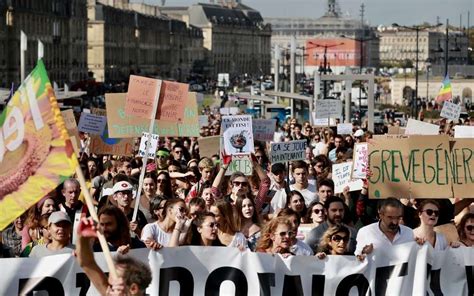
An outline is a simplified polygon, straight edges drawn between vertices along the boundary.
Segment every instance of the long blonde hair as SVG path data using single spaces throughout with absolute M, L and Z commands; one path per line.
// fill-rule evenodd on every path
M 288 219 L 284 217 L 276 217 L 268 222 L 264 227 L 261 234 L 261 237 L 258 242 L 256 247 L 256 251 L 259 252 L 267 252 L 267 250 L 271 248 L 273 244 L 273 242 L 271 238 L 272 235 L 280 224 L 285 225 L 287 225 L 291 230 L 292 226 L 292 225 Z

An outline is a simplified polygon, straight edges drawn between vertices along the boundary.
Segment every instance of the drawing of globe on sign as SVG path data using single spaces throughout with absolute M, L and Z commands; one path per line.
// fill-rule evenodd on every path
M 246 131 L 241 131 L 240 133 L 232 135 L 230 138 L 230 142 L 233 147 L 239 152 L 243 152 L 242 150 L 245 146 L 247 142 L 247 139 L 245 135 Z
M 122 139 L 120 138 L 109 138 L 108 131 L 108 129 L 107 124 L 106 126 L 102 135 L 101 134 L 101 139 L 108 145 L 114 145 L 119 143 Z

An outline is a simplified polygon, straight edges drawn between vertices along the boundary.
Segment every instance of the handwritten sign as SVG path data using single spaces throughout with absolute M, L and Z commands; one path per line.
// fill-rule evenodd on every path
M 451 150 L 448 136 L 426 136 L 394 137 L 378 138 L 369 144 L 369 158 L 370 170 L 372 174 L 369 178 L 369 197 L 374 198 L 399 197 L 410 198 L 444 198 L 453 197 L 452 184 L 454 180 L 458 187 L 471 185 L 474 181 L 474 170 L 472 175 L 471 173 L 474 163 L 473 140 L 463 142 L 464 146 L 455 150 Z M 466 174 L 466 178 L 459 178 L 460 174 Z
M 77 126 L 74 113 L 72 109 L 68 109 L 68 110 L 61 111 L 66 127 L 66 129 L 71 130 L 76 129 L 77 127 Z
M 139 150 L 139 154 L 141 157 L 145 157 L 147 143 L 150 139 L 150 142 L 148 152 L 148 158 L 155 158 L 156 151 L 158 147 L 159 136 L 155 134 L 150 135 L 149 133 L 145 132 L 143 132 L 140 143 Z
M 223 116 L 222 119 L 221 128 L 223 132 L 223 137 L 225 153 L 229 155 L 240 154 L 246 154 L 254 152 L 254 142 L 252 124 L 252 119 L 250 115 L 240 115 L 238 116 Z
M 315 118 L 314 115 L 315 114 L 313 111 L 313 122 L 314 126 L 326 126 L 324 127 L 331 126 L 336 126 L 336 121 L 334 118 L 330 118 L 329 123 L 328 125 L 328 118 Z
M 463 126 L 458 125 L 454 126 L 455 133 L 454 136 L 456 138 L 474 138 L 474 126 Z
M 351 180 L 351 174 L 352 162 L 344 162 L 342 163 L 332 165 L 332 180 L 334 181 L 335 187 L 334 193 L 342 193 L 345 187 L 349 185 L 349 191 L 361 190 L 363 185 L 363 180 Z
M 156 119 L 173 122 L 180 123 L 184 122 L 184 111 L 188 96 L 189 85 L 182 83 L 167 81 L 163 81 L 161 87 L 160 95 Z
M 206 157 L 210 158 L 214 155 L 219 155 L 220 146 L 221 142 L 221 136 L 212 136 L 208 137 L 198 138 L 199 149 L 199 153 L 200 157 Z
M 130 75 L 128 91 L 126 97 L 125 114 L 128 115 L 135 116 L 143 118 L 151 119 L 152 115 L 153 103 L 158 89 L 160 89 L 162 82 L 161 80 L 138 76 L 134 75 Z
M 272 164 L 277 163 L 284 163 L 288 161 L 299 160 L 305 160 L 305 152 L 307 141 L 305 140 L 295 140 L 295 141 L 271 143 L 271 151 L 270 156 Z
M 367 177 L 368 163 L 368 144 L 366 143 L 358 143 L 354 145 L 353 156 L 353 163 L 351 179 L 364 179 Z
M 235 172 L 241 172 L 247 176 L 251 176 L 253 173 L 253 167 L 251 158 L 249 154 L 244 154 L 242 155 L 232 155 L 232 160 L 227 169 L 225 175 L 228 176 L 232 175 Z
M 342 116 L 342 101 L 340 100 L 316 100 L 315 117 L 318 118 L 341 118 Z
M 341 124 L 337 124 L 337 134 L 342 135 L 350 135 L 352 134 L 352 130 L 353 128 L 352 123 L 339 123 Z
M 405 135 L 438 135 L 439 133 L 439 126 L 437 125 L 428 123 L 410 118 L 408 121 L 405 131 Z
M 88 113 L 82 113 L 80 119 L 78 127 L 79 131 L 86 132 L 92 134 L 101 135 L 103 132 L 105 128 L 107 120 L 106 117 Z
M 453 120 L 457 120 L 459 119 L 462 107 L 463 106 L 459 105 L 453 103 L 449 101 L 445 101 L 443 105 L 443 107 L 441 111 L 440 116 L 445 118 Z
M 209 117 L 206 115 L 199 115 L 198 117 L 199 127 L 201 128 L 209 125 Z
M 252 126 L 253 124 L 253 131 L 254 137 L 256 140 L 265 141 L 273 141 L 276 123 L 276 119 L 253 119 Z
M 457 139 L 450 142 L 452 148 L 451 152 L 452 166 L 449 167 L 451 170 L 453 177 L 453 196 L 456 198 L 474 198 L 474 139 Z
M 131 115 L 127 115 L 125 111 L 125 102 L 126 94 L 124 93 L 112 94 L 109 93 L 105 94 L 106 102 L 108 127 L 110 137 L 115 138 L 141 137 L 143 131 L 148 132 L 150 123 L 147 119 Z M 162 136 L 195 137 L 199 137 L 199 131 L 197 106 L 195 93 L 190 92 L 185 109 L 185 118 L 183 123 L 176 123 L 159 120 L 155 120 L 154 130 L 153 133 Z
M 133 156 L 134 139 L 132 138 L 116 139 L 118 138 L 108 138 L 106 134 L 101 136 L 96 135 L 92 135 L 89 148 L 91 153 L 99 155 L 108 155 L 129 156 Z

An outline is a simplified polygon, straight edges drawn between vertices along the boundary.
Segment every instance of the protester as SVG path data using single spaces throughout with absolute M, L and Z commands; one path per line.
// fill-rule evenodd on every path
M 77 229 L 77 226 L 81 218 L 84 216 L 87 209 L 83 207 L 83 203 L 79 199 L 79 197 L 81 192 L 80 185 L 78 180 L 74 178 L 70 178 L 65 180 L 63 184 L 63 188 L 61 191 L 64 201 L 59 205 L 59 209 L 64 212 L 68 215 L 70 220 L 73 224 L 73 229 Z M 74 244 L 75 237 L 73 237 L 73 242 Z
M 166 199 L 170 199 L 175 197 L 172 186 L 171 179 L 168 172 L 166 171 L 160 171 L 156 179 L 157 184 L 156 193 L 158 195 L 164 196 Z
M 315 255 L 320 259 L 326 258 L 326 255 L 351 255 L 352 253 L 348 251 L 348 243 L 350 239 L 350 233 L 349 229 L 345 226 L 341 225 L 336 225 L 327 229 L 323 235 L 320 244 L 318 248 L 318 253 Z
M 414 235 L 416 239 L 421 240 L 421 242 L 427 242 L 436 250 L 445 250 L 448 246 L 447 240 L 443 234 L 435 232 L 434 228 L 438 222 L 438 218 L 440 214 L 440 208 L 438 203 L 434 200 L 424 200 L 418 207 L 418 214 L 421 222 L 419 226 L 413 230 Z
M 323 179 L 318 182 L 318 187 L 317 191 L 318 201 L 319 201 L 324 204 L 328 198 L 332 197 L 334 194 L 334 182 L 330 179 Z
M 306 162 L 299 160 L 300 161 L 295 161 L 291 163 L 291 169 L 292 175 L 295 181 L 295 184 L 290 185 L 290 190 L 293 191 L 295 190 L 300 192 L 304 198 L 305 204 L 308 205 L 316 198 L 316 186 L 312 185 L 313 184 L 308 183 L 308 166 Z
M 211 159 L 207 158 L 202 158 L 199 162 L 198 167 L 201 177 L 199 181 L 191 188 L 187 196 L 186 201 L 189 202 L 189 200 L 193 199 L 193 198 L 201 196 L 203 190 L 211 185 L 213 176 L 214 165 Z
M 326 219 L 326 213 L 324 208 L 324 204 L 320 202 L 315 200 L 315 201 L 311 202 L 307 209 L 306 220 L 307 223 L 311 223 L 312 227 L 313 228 L 314 228 L 322 224 Z
M 150 205 L 149 206 L 152 218 L 153 221 L 149 222 L 150 223 L 163 220 L 164 216 L 163 215 L 165 205 L 167 200 L 160 196 L 157 196 L 150 201 Z
M 298 229 L 301 224 L 301 216 L 296 212 L 289 208 L 287 208 L 282 210 L 278 213 L 277 217 L 281 217 L 286 219 L 290 222 L 292 226 L 292 230 L 296 235 L 292 239 L 292 244 L 290 250 L 292 254 L 296 255 L 313 256 L 313 250 L 303 241 L 300 239 Z
M 238 197 L 236 204 L 236 211 L 238 219 L 238 228 L 241 233 L 243 233 L 247 240 L 249 249 L 255 251 L 256 246 L 257 242 L 260 237 L 261 233 L 261 229 L 260 225 L 259 216 L 256 211 L 255 207 L 255 203 L 253 199 L 247 196 L 245 197 Z
M 328 156 L 329 160 L 333 163 L 335 163 L 337 159 L 337 153 L 336 153 L 338 149 L 344 147 L 345 144 L 344 139 L 341 135 L 336 135 L 334 138 L 334 143 L 335 147 L 331 150 L 329 151 Z
M 210 212 L 214 213 L 218 226 L 218 237 L 221 243 L 229 247 L 247 248 L 247 240 L 244 234 L 238 231 L 236 224 L 233 208 L 231 204 L 223 200 L 218 200 L 215 204 L 211 206 Z
M 153 172 L 149 172 L 151 173 L 146 173 L 143 180 L 143 193 L 141 196 L 140 200 L 139 209 L 144 215 L 148 223 L 153 222 L 152 213 L 151 215 L 150 207 L 150 203 L 152 199 L 156 197 L 157 186 L 156 181 L 156 174 Z
M 289 208 L 296 212 L 299 216 L 304 218 L 307 211 L 306 205 L 305 204 L 305 200 L 303 196 L 299 191 L 295 190 L 294 190 L 289 193 L 287 201 L 287 208 Z M 303 223 L 307 221 L 302 221 Z
M 463 246 L 472 247 L 474 246 L 474 213 L 466 213 L 462 218 L 457 228 L 459 236 L 460 242 Z
M 185 244 L 196 246 L 225 246 L 219 241 L 218 236 L 218 224 L 214 214 L 210 212 L 204 212 L 198 214 L 196 218 L 193 220 L 193 224 L 191 227 L 192 231 L 190 236 Z M 170 247 L 179 245 L 179 237 L 178 233 L 173 232 L 170 243 Z
M 117 204 L 117 206 L 125 215 L 128 219 L 131 231 L 139 237 L 143 228 L 147 223 L 147 221 L 143 213 L 138 209 L 137 214 L 135 221 L 133 218 L 134 212 L 134 208 L 132 208 L 133 185 L 126 181 L 122 181 L 115 184 L 113 188 L 113 197 Z
M 287 194 L 286 190 L 288 185 L 286 182 L 286 168 L 284 164 L 280 163 L 276 163 L 271 166 L 271 172 L 269 175 L 271 180 L 271 184 L 269 190 L 268 195 L 271 199 L 270 203 L 270 207 L 268 211 L 270 214 L 275 212 L 286 207 L 287 201 Z
M 363 255 L 364 249 L 368 246 L 373 246 L 373 249 L 377 249 L 388 248 L 392 246 L 414 241 L 414 237 L 412 229 L 403 225 L 400 225 L 400 220 L 403 215 L 403 206 L 398 199 L 391 197 L 380 202 L 379 213 L 380 220 L 379 221 L 366 226 L 359 229 L 357 236 L 357 247 L 355 251 L 355 255 Z
M 116 268 L 118 278 L 114 278 L 110 272 L 108 279 L 106 275 L 96 263 L 91 246 L 91 242 L 96 236 L 96 229 L 92 220 L 83 219 L 79 225 L 77 234 L 78 240 L 76 255 L 79 265 L 97 290 L 102 295 L 146 295 L 145 291 L 152 281 L 152 275 L 148 264 L 143 263 L 129 257 L 125 258 L 116 258 L 114 264 Z
M 198 197 L 193 199 L 189 202 L 188 207 L 189 211 L 188 212 L 188 216 L 190 219 L 194 219 L 197 215 L 206 211 L 206 203 L 203 198 Z
M 48 219 L 48 231 L 50 235 L 51 242 L 45 245 L 37 245 L 33 247 L 29 256 L 35 258 L 59 254 L 64 254 L 68 253 L 71 254 L 75 247 L 71 242 L 72 230 L 72 225 L 71 221 L 69 217 L 66 213 L 60 211 L 56 211 L 51 214 Z
M 25 225 L 24 224 L 27 215 L 22 215 L 15 219 L 11 226 L 5 229 L 2 233 L 2 240 L 3 244 L 6 248 L 10 248 L 13 256 L 18 257 L 20 256 L 22 249 L 22 231 Z
M 292 226 L 288 219 L 280 217 L 276 217 L 269 222 L 265 225 L 262 231 L 261 239 L 257 243 L 256 251 L 259 252 L 274 254 L 281 254 L 286 257 L 293 255 L 290 250 L 292 244 L 292 240 L 296 233 L 292 231 Z

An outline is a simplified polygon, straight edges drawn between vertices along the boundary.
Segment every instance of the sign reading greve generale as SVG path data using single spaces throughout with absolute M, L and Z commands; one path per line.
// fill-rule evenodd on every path
M 460 198 L 474 197 L 474 139 L 459 139 L 450 142 L 448 136 L 440 136 L 378 137 L 369 144 L 369 160 L 371 175 L 369 179 L 369 198 L 403 197 L 408 198 L 449 198 L 453 197 Z

